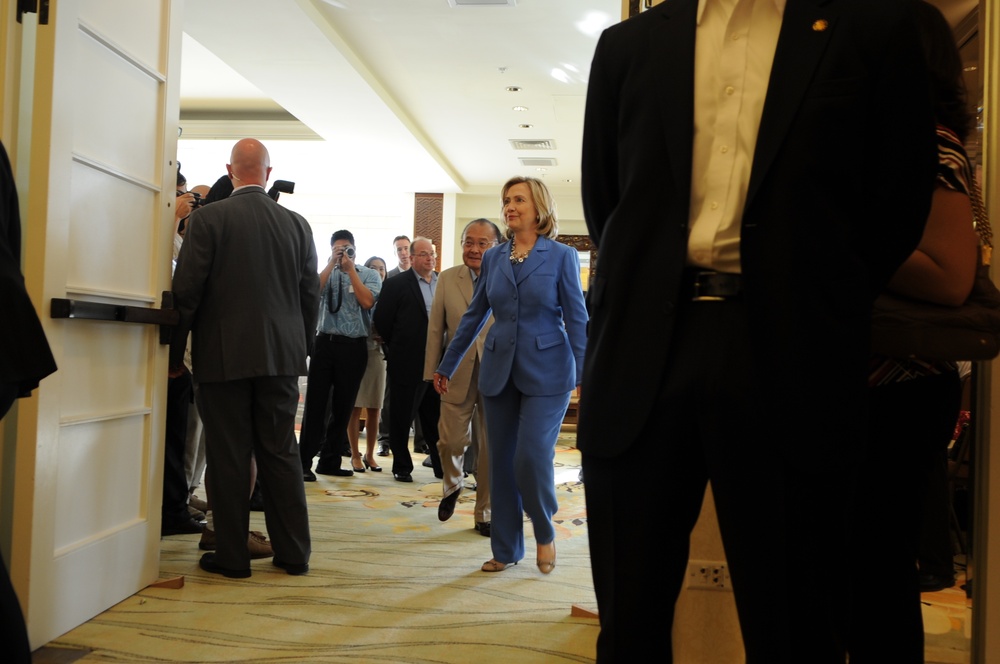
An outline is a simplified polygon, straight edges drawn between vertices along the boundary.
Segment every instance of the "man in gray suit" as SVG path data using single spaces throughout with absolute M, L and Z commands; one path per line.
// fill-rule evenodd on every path
M 250 577 L 250 556 L 247 546 L 251 454 L 255 456 L 265 500 L 265 519 L 275 554 L 272 563 L 293 575 L 307 572 L 311 546 L 306 503 L 294 423 L 298 399 L 297 377 L 306 373 L 306 359 L 318 312 L 317 256 L 311 228 L 303 217 L 278 205 L 263 190 L 271 171 L 267 149 L 256 139 L 243 139 L 234 146 L 227 169 L 235 189 L 229 198 L 194 212 L 178 259 L 173 285 L 180 318 L 170 349 L 171 376 L 184 371 L 182 360 L 188 331 L 193 332 L 192 357 L 194 377 L 200 389 L 210 483 L 206 484 L 215 516 L 216 552 L 203 554 L 201 568 L 233 578 Z

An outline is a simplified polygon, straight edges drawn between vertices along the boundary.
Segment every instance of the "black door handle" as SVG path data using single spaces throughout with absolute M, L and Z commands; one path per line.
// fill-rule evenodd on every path
M 173 308 L 173 293 L 165 290 L 162 295 L 161 309 L 112 304 L 52 297 L 50 314 L 52 318 L 96 320 L 158 325 L 160 326 L 160 345 L 170 344 L 172 329 L 179 321 L 179 312 Z

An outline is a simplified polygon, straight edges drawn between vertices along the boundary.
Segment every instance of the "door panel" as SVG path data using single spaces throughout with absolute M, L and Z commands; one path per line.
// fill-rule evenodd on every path
M 70 196 L 68 236 L 69 244 L 67 271 L 67 289 L 79 294 L 101 294 L 145 301 L 152 304 L 159 300 L 154 281 L 162 277 L 162 257 L 156 258 L 153 253 L 160 228 L 150 220 L 158 206 L 159 192 L 149 189 L 147 184 L 110 174 L 93 164 L 74 161 Z M 111 237 L 108 220 L 111 216 L 131 223 L 116 223 Z
M 32 647 L 46 643 L 155 581 L 158 575 L 167 350 L 158 344 L 158 329 L 153 326 L 48 317 L 48 305 L 53 298 L 68 298 L 150 308 L 158 305 L 161 291 L 169 289 L 175 189 L 181 3 L 168 0 L 63 0 L 51 4 L 50 25 L 37 26 L 26 16 L 23 58 L 34 68 L 29 82 L 21 84 L 19 139 L 31 148 L 19 156 L 30 161 L 21 218 L 32 225 L 25 237 L 25 274 L 59 367 L 18 410 L 12 576 L 24 604 Z

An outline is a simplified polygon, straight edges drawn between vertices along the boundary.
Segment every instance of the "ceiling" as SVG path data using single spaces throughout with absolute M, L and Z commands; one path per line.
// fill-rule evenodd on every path
M 330 192 L 392 191 L 495 194 L 499 185 L 514 174 L 541 175 L 553 190 L 578 190 L 581 136 L 589 66 L 600 30 L 618 20 L 622 0 L 214 0 L 187 4 L 184 22 L 181 86 L 181 123 L 184 139 L 215 138 L 231 141 L 248 135 L 267 140 L 303 139 L 322 154 L 321 180 Z M 955 26 L 977 4 L 976 0 L 933 0 Z M 552 159 L 549 166 L 526 165 L 521 159 Z M 512 140 L 543 143 L 513 146 Z
M 584 99 L 590 62 L 599 32 L 617 20 L 621 0 L 516 0 L 516 6 L 452 6 L 448 0 L 215 0 L 187 4 L 182 55 L 181 120 L 184 139 L 201 137 L 322 138 L 329 153 L 324 176 L 329 187 L 353 192 L 373 187 L 410 192 L 496 192 L 498 185 L 514 174 L 543 174 L 548 184 L 578 186 Z M 544 172 L 521 164 L 519 157 L 552 159 Z M 514 148 L 510 141 L 548 141 L 547 149 Z M 515 0 L 477 0 L 507 3 Z

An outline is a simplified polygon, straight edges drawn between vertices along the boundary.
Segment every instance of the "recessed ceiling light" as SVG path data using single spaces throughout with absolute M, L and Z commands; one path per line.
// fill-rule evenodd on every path
M 519 92 L 523 89 L 522 88 L 518 86 L 508 86 L 507 88 L 506 86 L 506 91 L 511 92 Z
M 528 107 L 524 106 L 516 106 L 512 107 L 512 110 L 518 112 L 525 112 L 529 110 Z
M 533 125 L 531 124 L 519 124 L 518 127 L 522 129 L 529 129 L 533 127 Z

